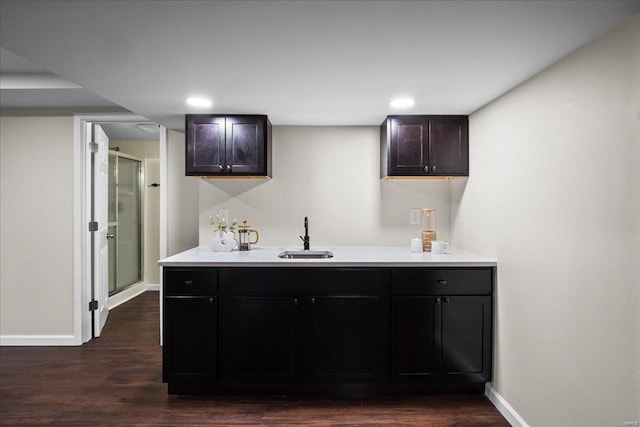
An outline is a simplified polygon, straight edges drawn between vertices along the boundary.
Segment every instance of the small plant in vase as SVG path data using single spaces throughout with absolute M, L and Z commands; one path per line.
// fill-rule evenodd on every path
M 214 228 L 215 234 L 212 245 L 214 251 L 225 252 L 231 251 L 237 247 L 237 243 L 234 232 L 237 228 L 237 219 L 235 219 L 228 225 L 225 220 L 218 215 L 217 214 L 215 219 L 210 216 L 209 221 L 210 225 Z

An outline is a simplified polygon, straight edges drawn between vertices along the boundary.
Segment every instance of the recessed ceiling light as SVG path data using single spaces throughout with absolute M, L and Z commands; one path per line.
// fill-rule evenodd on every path
M 186 99 L 186 103 L 191 106 L 203 108 L 204 107 L 209 107 L 212 105 L 212 101 L 208 99 L 199 97 L 190 97 Z
M 390 106 L 393 108 L 408 108 L 414 105 L 415 103 L 414 99 L 410 98 L 396 98 L 398 99 L 394 99 L 390 102 Z

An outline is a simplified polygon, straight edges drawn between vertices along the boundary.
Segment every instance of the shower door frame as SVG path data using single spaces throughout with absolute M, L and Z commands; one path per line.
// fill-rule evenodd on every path
M 145 194 L 146 190 L 145 175 L 145 165 L 144 160 L 135 156 L 110 149 L 108 153 L 111 156 L 120 157 L 135 161 L 139 163 L 139 179 L 138 183 L 139 191 L 139 205 L 140 219 L 138 223 L 139 233 L 139 244 L 140 250 L 138 254 L 139 260 L 139 280 L 129 284 L 118 290 L 117 278 L 118 266 L 118 250 L 119 232 L 116 230 L 115 243 L 116 243 L 115 252 L 116 290 L 112 293 L 109 289 L 109 298 L 121 292 L 138 283 L 145 281 L 144 262 L 145 250 L 144 245 L 145 233 L 144 235 L 145 207 Z M 115 226 L 119 231 L 118 222 L 119 224 L 118 213 L 118 192 L 117 189 L 115 193 L 116 197 L 115 203 L 116 209 L 116 225 L 109 221 L 108 227 Z M 117 183 L 119 179 L 118 176 L 117 164 L 114 176 Z

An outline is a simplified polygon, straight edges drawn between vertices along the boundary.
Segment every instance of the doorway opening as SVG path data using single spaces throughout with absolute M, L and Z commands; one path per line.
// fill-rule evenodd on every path
M 160 185 L 166 175 L 166 160 L 167 144 L 166 129 L 140 116 L 125 114 L 107 114 L 103 115 L 75 115 L 74 120 L 75 141 L 74 178 L 76 198 L 74 202 L 74 308 L 74 333 L 78 345 L 99 336 L 108 316 L 109 310 L 147 290 L 159 290 L 159 270 L 156 259 L 166 256 L 166 217 L 160 206 L 166 204 L 166 185 Z M 118 134 L 127 128 L 135 128 L 146 132 L 153 131 L 153 136 L 138 138 Z M 147 150 L 150 145 L 156 145 L 152 151 Z M 126 146 L 136 147 L 129 151 Z
M 157 264 L 160 254 L 159 224 L 160 206 L 160 169 L 159 128 L 155 123 L 100 123 L 109 138 L 109 174 L 108 207 L 109 285 L 107 307 L 112 309 L 145 291 L 159 289 L 159 268 Z

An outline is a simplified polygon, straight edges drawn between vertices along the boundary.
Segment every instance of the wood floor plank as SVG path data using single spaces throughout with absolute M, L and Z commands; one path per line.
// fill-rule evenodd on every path
M 82 426 L 94 424 L 116 426 L 284 426 L 288 427 L 389 426 L 400 427 L 469 425 L 478 426 L 506 426 L 510 425 L 483 395 L 458 396 L 419 396 L 367 399 L 350 399 L 277 396 L 255 397 L 221 396 L 168 396 L 166 384 L 162 384 L 161 351 L 159 344 L 159 301 L 157 292 L 148 292 L 112 310 L 101 337 L 79 347 L 0 347 L 0 425 L 29 425 Z

